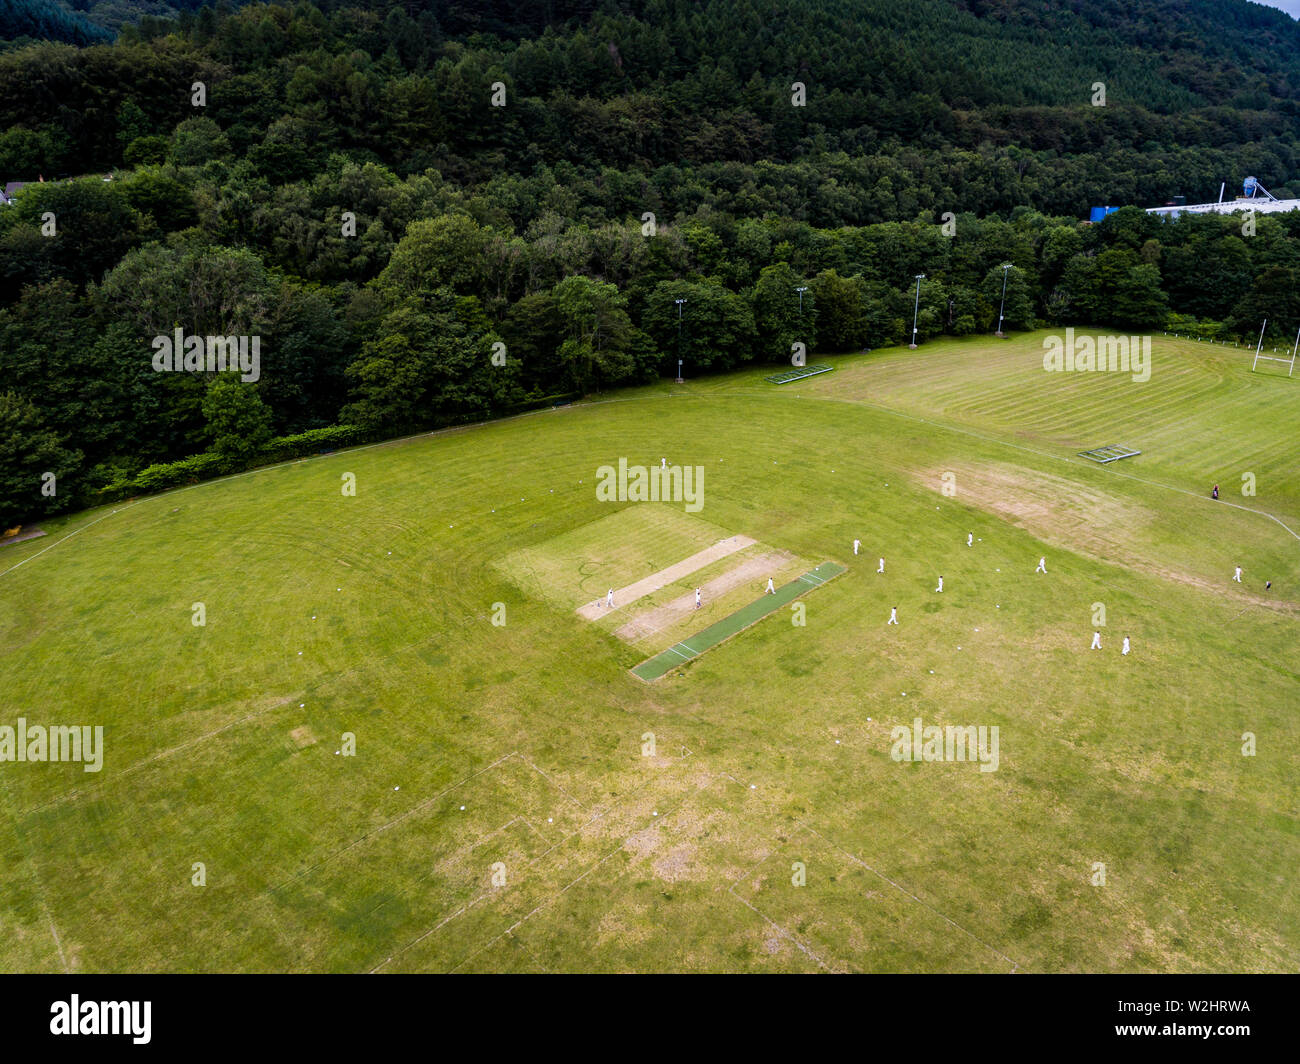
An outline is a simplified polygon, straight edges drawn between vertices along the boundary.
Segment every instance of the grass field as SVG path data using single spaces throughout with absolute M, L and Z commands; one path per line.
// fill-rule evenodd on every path
M 1247 352 L 1155 337 L 1152 379 L 1042 371 L 1042 333 L 829 359 L 836 371 L 775 387 L 768 367 L 279 466 L 46 524 L 49 536 L 0 548 L 0 723 L 103 725 L 104 767 L 0 762 L 0 971 L 1283 971 L 1300 967 L 1300 461 L 1300 382 L 1250 373 Z M 699 573 L 707 581 L 756 553 L 789 557 L 786 581 L 828 559 L 848 571 L 803 597 L 805 624 L 778 610 L 652 684 L 628 671 L 663 646 L 616 635 L 625 618 L 584 619 L 577 608 L 730 535 L 756 543 Z M 705 506 L 596 501 L 597 466 L 659 462 L 703 466 Z M 891 759 L 891 727 L 923 723 L 998 727 L 1000 766 Z M 762 581 L 678 623 L 657 638 L 680 640 L 754 600 Z M 1103 468 L 1075 453 L 1117 442 L 1143 453 Z M 655 609 L 699 583 L 693 576 L 644 600 Z M 1106 609 L 1102 652 L 1089 652 L 1097 603 Z M 340 494 L 342 473 L 356 474 L 356 498 Z

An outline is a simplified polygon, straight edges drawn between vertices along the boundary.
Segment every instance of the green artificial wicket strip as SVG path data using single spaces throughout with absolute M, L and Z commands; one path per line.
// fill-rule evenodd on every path
M 676 644 L 632 669 L 633 674 L 646 681 L 656 680 L 683 663 L 696 657 L 802 595 L 846 571 L 846 567 L 828 561 L 775 590 L 775 594 L 766 594 L 698 633 Z

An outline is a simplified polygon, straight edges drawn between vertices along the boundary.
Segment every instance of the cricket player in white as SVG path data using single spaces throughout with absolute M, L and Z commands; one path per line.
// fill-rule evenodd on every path
M 892 607 L 890 617 L 887 624 L 898 625 L 897 616 L 896 617 L 897 607 Z
M 1241 567 L 1237 566 L 1235 569 L 1234 577 L 1233 578 L 1234 582 L 1241 582 L 1242 573 L 1243 571 Z
M 769 577 L 765 593 L 770 594 L 775 594 L 773 578 Z
M 968 547 L 973 546 L 973 533 L 968 533 L 967 543 Z
M 1123 655 L 1128 655 L 1130 652 L 1130 641 L 1128 636 L 1123 637 L 1122 652 Z
M 1039 572 L 1046 573 L 1045 560 L 1045 556 L 1040 558 L 1038 565 L 1035 571 L 1036 573 Z
M 662 457 L 664 458 L 661 458 L 661 469 L 665 469 L 666 467 L 666 457 Z
M 943 577 L 939 575 L 938 580 L 938 585 L 936 589 L 935 589 L 937 593 L 942 593 L 943 589 Z
M 607 595 L 606 605 L 611 608 L 614 606 L 613 593 L 612 588 L 608 590 Z
M 1095 631 L 1090 649 L 1101 649 L 1101 639 L 1099 631 Z
M 877 571 L 878 574 L 883 574 L 885 570 L 885 561 L 883 557 L 879 559 L 879 563 Z
M 701 592 L 698 587 L 695 591 L 695 608 L 698 609 L 701 607 Z
M 859 554 L 860 540 L 854 538 L 853 545 L 853 552 L 856 557 Z

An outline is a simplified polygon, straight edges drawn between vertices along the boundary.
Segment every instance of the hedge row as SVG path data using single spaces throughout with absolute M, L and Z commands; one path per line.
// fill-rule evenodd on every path
M 142 494 L 151 494 L 221 476 L 239 472 L 252 467 L 278 463 L 369 442 L 385 435 L 353 425 L 335 425 L 270 440 L 254 462 L 242 462 L 214 452 L 204 452 L 173 462 L 150 465 L 131 477 L 117 480 L 98 491 L 98 503 L 110 503 Z M 566 403 L 581 397 L 578 393 L 565 393 L 534 398 L 503 411 L 506 415 Z
M 250 467 L 286 461 L 370 441 L 373 435 L 356 426 L 338 424 L 270 440 L 253 463 L 243 463 L 220 454 L 211 452 L 196 454 L 174 462 L 155 464 L 145 468 L 132 477 L 109 484 L 98 492 L 100 502 L 118 501 L 135 495 L 155 493 L 219 476 L 239 472 Z

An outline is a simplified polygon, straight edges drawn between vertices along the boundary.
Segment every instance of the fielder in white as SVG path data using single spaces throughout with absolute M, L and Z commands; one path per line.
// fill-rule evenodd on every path
M 1040 558 L 1038 565 L 1035 571 L 1036 573 L 1039 572 L 1046 573 L 1045 556 Z
M 665 469 L 666 467 L 666 457 L 662 458 L 661 459 L 661 469 Z
M 775 594 L 773 578 L 769 577 L 765 593 L 768 594 Z
M 701 592 L 698 587 L 695 591 L 695 608 L 698 609 L 701 607 Z
M 614 605 L 613 592 L 612 588 L 608 590 L 607 595 L 606 606 L 612 608 Z
M 1127 656 L 1130 652 L 1130 640 L 1128 636 L 1123 637 L 1122 650 L 1122 654 Z
M 897 612 L 897 607 L 892 607 L 890 617 L 887 624 L 894 625 L 899 625 L 896 614 Z
M 860 540 L 854 538 L 853 545 L 853 552 L 856 557 L 859 554 Z
M 1096 650 L 1101 648 L 1101 639 L 1099 631 L 1095 631 L 1090 649 Z
M 878 574 L 883 574 L 885 570 L 885 561 L 883 557 L 879 559 L 879 563 L 877 571 Z
M 943 577 L 939 575 L 938 580 L 938 585 L 936 589 L 935 589 L 937 593 L 943 593 Z
M 1233 580 L 1240 583 L 1243 571 L 1241 567 L 1237 566 L 1235 569 Z
M 967 542 L 968 547 L 973 547 L 973 533 L 968 533 Z

